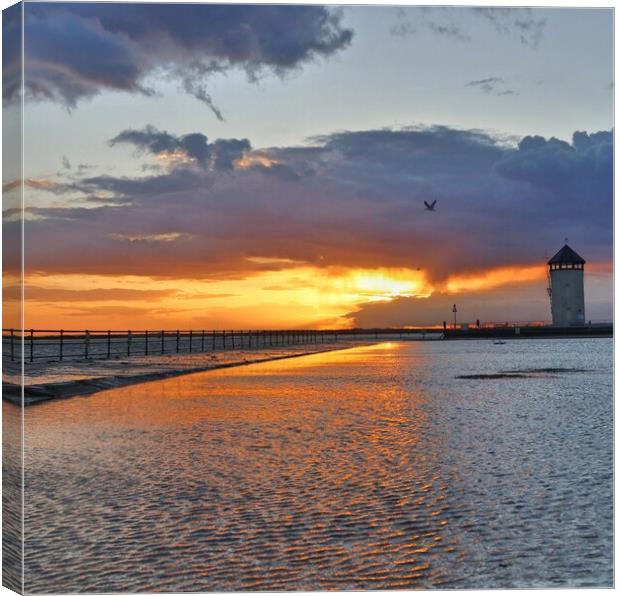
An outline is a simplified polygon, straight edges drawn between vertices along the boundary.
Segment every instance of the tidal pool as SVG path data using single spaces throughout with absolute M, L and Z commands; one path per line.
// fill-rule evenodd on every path
M 28 592 L 188 591 L 611 586 L 613 581 L 613 430 L 612 339 L 516 340 L 499 346 L 487 341 L 396 342 L 172 378 L 34 406 L 25 410 L 25 587 Z M 526 371 L 520 376 L 501 376 L 502 371 Z M 4 402 L 5 417 L 15 407 Z

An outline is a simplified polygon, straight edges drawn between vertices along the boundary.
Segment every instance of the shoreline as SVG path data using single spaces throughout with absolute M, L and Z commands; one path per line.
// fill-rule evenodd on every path
M 196 373 L 300 357 L 349 349 L 363 345 L 373 344 L 350 344 L 341 346 L 332 346 L 327 348 L 267 356 L 263 358 L 242 359 L 225 362 L 211 362 L 207 365 L 191 368 L 156 371 L 134 375 L 130 375 L 86 378 L 75 380 L 34 384 L 25 387 L 23 405 L 30 406 L 52 400 L 91 395 L 100 391 Z M 21 386 L 14 383 L 2 380 L 2 399 L 17 406 L 22 406 Z

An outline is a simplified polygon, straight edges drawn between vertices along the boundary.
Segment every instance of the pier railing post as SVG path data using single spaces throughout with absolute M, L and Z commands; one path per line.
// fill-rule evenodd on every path
M 176 333 L 176 353 L 179 353 L 180 332 L 180 330 L 177 330 Z
M 222 349 L 225 350 L 226 348 L 226 334 L 225 330 L 222 330 Z
M 193 330 L 190 330 L 189 333 L 189 351 L 191 354 L 192 350 L 192 344 L 193 334 Z

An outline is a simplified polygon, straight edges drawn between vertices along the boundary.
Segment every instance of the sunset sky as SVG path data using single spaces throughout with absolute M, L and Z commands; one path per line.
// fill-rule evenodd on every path
M 613 12 L 609 9 L 550 9 L 366 7 L 25 3 L 25 257 L 26 327 L 53 329 L 363 327 L 439 324 L 450 317 L 455 302 L 462 321 L 550 320 L 545 263 L 565 241 L 586 259 L 586 320 L 612 319 L 612 236 Z M 19 95 L 19 9 L 4 13 L 4 132 L 18 135 Z M 19 167 L 4 159 L 4 247 L 19 239 Z M 4 297 L 16 304 L 19 299 L 19 262 L 4 248 Z M 437 200 L 436 212 L 425 211 L 423 200 Z M 17 325 L 8 312 L 3 325 Z

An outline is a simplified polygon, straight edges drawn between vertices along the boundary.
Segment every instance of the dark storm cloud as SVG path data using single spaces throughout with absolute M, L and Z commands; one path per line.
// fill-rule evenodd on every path
M 214 169 L 222 171 L 231 171 L 234 167 L 234 162 L 250 150 L 251 146 L 247 139 L 218 139 L 213 144 L 213 165 Z
M 156 155 L 161 155 L 179 152 L 194 160 L 203 167 L 223 171 L 231 171 L 236 160 L 240 158 L 251 149 L 248 139 L 218 139 L 210 144 L 206 135 L 199 133 L 195 133 L 179 136 L 172 135 L 165 131 L 160 131 L 152 126 L 148 126 L 141 130 L 124 130 L 108 142 L 112 146 L 121 143 L 127 143 L 133 145 L 140 150 Z
M 583 213 L 590 209 L 594 212 L 607 209 L 613 190 L 613 136 L 611 131 L 603 131 L 592 134 L 581 132 L 574 132 L 572 144 L 554 138 L 548 139 L 538 136 L 528 136 L 521 140 L 517 149 L 506 152 L 495 165 L 496 171 L 506 178 L 526 183 L 551 193 L 557 193 L 557 200 L 570 205 L 571 197 L 580 202 Z
M 483 131 L 436 126 L 337 133 L 312 139 L 309 147 L 277 147 L 249 152 L 230 174 L 219 169 L 179 166 L 164 174 L 134 178 L 106 176 L 88 177 L 75 184 L 90 196 L 106 195 L 113 204 L 94 209 L 59 209 L 36 213 L 39 219 L 28 222 L 28 261 L 34 270 L 201 277 L 240 277 L 255 270 L 288 268 L 296 261 L 317 266 L 422 268 L 435 281 L 452 274 L 502 265 L 544 262 L 545 252 L 556 251 L 566 235 L 588 262 L 610 260 L 612 242 L 612 132 L 575 133 L 572 142 L 526 136 L 517 146 Z M 137 235 L 170 238 L 169 242 L 134 243 L 128 259 L 126 244 L 112 239 Z M 437 212 L 425 211 L 423 201 L 437 199 Z M 248 261 L 252 255 L 275 259 L 265 264 Z
M 22 35 L 21 17 L 22 13 L 22 3 L 18 3 L 7 8 L 2 11 L 2 43 L 3 55 L 2 60 L 3 98 L 9 97 L 19 101 L 21 89 L 21 57 Z
M 91 3 L 34 3 L 27 5 L 25 21 L 27 70 L 25 84 L 28 96 L 35 99 L 58 101 L 73 108 L 80 99 L 94 96 L 103 90 L 118 90 L 149 95 L 155 94 L 146 81 L 155 72 L 175 77 L 187 91 L 205 103 L 221 118 L 206 89 L 206 82 L 211 74 L 237 67 L 243 69 L 252 80 L 266 70 L 281 75 L 319 57 L 327 57 L 349 45 L 354 32 L 343 26 L 340 11 L 320 6 Z M 4 101 L 16 100 L 19 87 L 19 43 L 10 43 L 19 33 L 19 18 L 10 21 L 16 26 L 5 28 L 4 64 L 5 74 Z
M 139 178 L 121 177 L 115 177 L 107 175 L 91 177 L 84 179 L 75 186 L 87 193 L 94 193 L 98 191 L 105 191 L 113 194 L 114 198 L 124 200 L 146 196 L 160 196 L 175 193 L 194 190 L 198 188 L 204 189 L 210 187 L 214 182 L 210 175 L 202 174 L 192 169 L 180 167 L 174 169 L 171 173 Z

